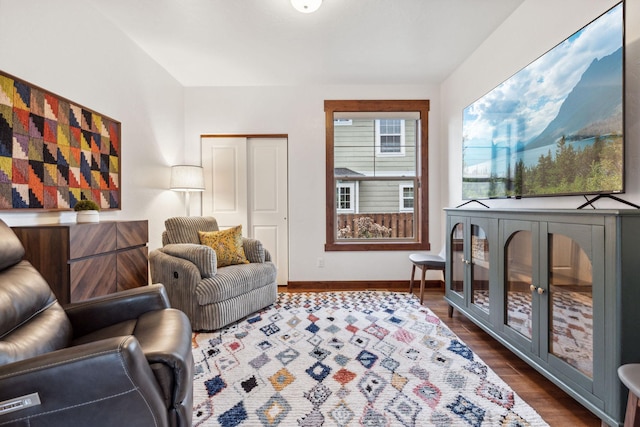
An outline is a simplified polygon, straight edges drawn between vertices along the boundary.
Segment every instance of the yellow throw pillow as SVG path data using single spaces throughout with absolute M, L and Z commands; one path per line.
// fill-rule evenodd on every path
M 217 262 L 217 267 L 221 267 L 238 264 L 245 264 L 250 262 L 246 258 L 242 243 L 242 227 L 240 225 L 226 230 L 206 232 L 200 231 L 198 233 L 201 244 L 209 246 L 216 252 Z

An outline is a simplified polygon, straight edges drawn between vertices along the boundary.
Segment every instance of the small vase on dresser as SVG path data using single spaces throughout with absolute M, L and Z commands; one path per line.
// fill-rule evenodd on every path
M 77 223 L 95 223 L 99 222 L 99 212 L 96 210 L 82 210 L 77 212 L 77 214 L 76 219 Z

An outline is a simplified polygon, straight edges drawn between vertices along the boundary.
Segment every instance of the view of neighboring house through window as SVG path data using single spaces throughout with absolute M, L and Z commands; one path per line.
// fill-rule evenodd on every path
M 405 142 L 405 120 L 399 119 L 380 119 L 375 121 L 376 131 L 376 141 L 377 155 L 381 156 L 388 155 L 404 155 Z
M 399 191 L 400 205 L 400 211 L 403 212 L 408 212 L 406 211 L 412 212 L 414 208 L 414 193 L 413 184 L 400 184 Z
M 337 186 L 338 197 L 337 204 L 337 211 L 352 211 L 353 208 L 352 203 L 352 187 L 351 185 L 339 183 Z
M 355 182 L 339 182 L 336 187 L 337 193 L 336 208 L 338 212 L 347 213 L 355 213 L 356 201 L 355 186 Z
M 428 101 L 325 101 L 327 124 L 327 250 L 355 250 L 428 249 L 427 192 L 426 184 Z

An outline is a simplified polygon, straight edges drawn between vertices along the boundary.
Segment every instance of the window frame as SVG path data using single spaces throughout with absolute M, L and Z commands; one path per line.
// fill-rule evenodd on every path
M 405 205 L 405 201 L 410 199 L 408 198 L 404 197 L 404 190 L 408 188 L 412 189 L 413 191 L 413 196 L 410 200 L 413 200 L 414 206 L 415 208 L 415 192 L 414 185 L 412 184 L 399 184 L 399 212 L 411 212 L 415 209 L 413 207 L 408 209 Z
M 428 214 L 429 210 L 428 195 L 429 182 L 428 171 L 428 126 L 429 100 L 325 100 L 324 105 L 325 114 L 326 162 L 325 178 L 326 198 L 326 236 L 325 251 L 358 251 L 423 250 L 429 250 L 430 246 L 428 237 L 429 223 Z M 414 185 L 414 220 L 416 224 L 415 241 L 401 241 L 397 242 L 386 240 L 348 242 L 338 241 L 336 226 L 336 185 L 334 167 L 334 114 L 337 112 L 418 112 L 420 117 L 419 126 L 419 141 L 420 146 L 416 174 L 417 189 Z
M 381 138 L 383 134 L 380 129 L 381 129 L 381 119 L 375 119 L 375 135 L 376 157 L 400 157 L 405 156 L 405 119 L 394 119 L 400 121 L 400 142 L 399 151 L 395 152 L 382 152 L 382 142 Z M 385 135 L 398 135 L 396 134 L 384 134 Z
M 339 196 L 338 189 L 345 188 L 349 189 L 350 195 L 349 193 L 350 199 L 350 208 L 346 209 L 338 207 L 336 207 L 336 212 L 341 213 L 357 213 L 357 197 L 356 182 L 344 182 L 336 184 L 336 203 Z

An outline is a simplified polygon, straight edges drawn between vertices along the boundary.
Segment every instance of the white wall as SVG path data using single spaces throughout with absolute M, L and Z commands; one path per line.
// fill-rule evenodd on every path
M 442 211 L 439 203 L 441 183 L 440 176 L 439 110 L 438 88 L 426 86 L 349 86 L 339 87 L 316 86 L 310 87 L 246 87 L 186 88 L 185 138 L 189 157 L 200 156 L 200 134 L 288 134 L 289 166 L 289 281 L 390 280 L 408 280 L 411 265 L 408 260 L 408 252 L 324 252 L 325 234 L 325 139 L 324 99 L 429 99 L 431 103 L 429 144 L 430 196 L 430 233 L 433 250 L 437 253 L 442 245 L 441 225 Z M 316 259 L 324 258 L 325 268 L 316 267 Z
M 461 156 L 462 134 L 462 113 L 463 109 L 583 26 L 617 3 L 619 0 L 526 0 L 441 86 L 441 96 L 442 140 L 446 147 L 442 153 L 442 159 L 449 169 L 442 172 L 448 177 L 448 191 L 443 191 L 442 205 L 454 207 L 462 202 L 462 160 Z M 640 205 L 640 188 L 638 162 L 640 149 L 640 0 L 626 0 L 626 79 L 625 83 L 626 121 L 625 135 L 626 145 L 626 193 L 619 197 Z M 484 201 L 491 207 L 516 208 L 575 208 L 585 201 L 582 196 L 565 197 L 528 198 L 518 200 L 508 199 Z M 629 206 L 603 199 L 594 204 L 599 208 L 628 208 Z M 482 208 L 475 204 L 470 207 Z
M 167 190 L 169 179 L 169 165 L 183 162 L 184 128 L 183 87 L 94 9 L 81 0 L 52 1 L 48 0 L 0 0 L 0 70 L 20 78 L 117 120 L 122 123 L 121 165 L 122 211 L 101 211 L 101 219 L 149 219 L 150 248 L 161 246 L 160 235 L 164 228 L 163 221 L 168 216 L 184 214 L 184 205 L 180 194 Z M 11 225 L 58 222 L 70 218 L 68 213 L 44 213 L 0 211 L 0 218 Z

